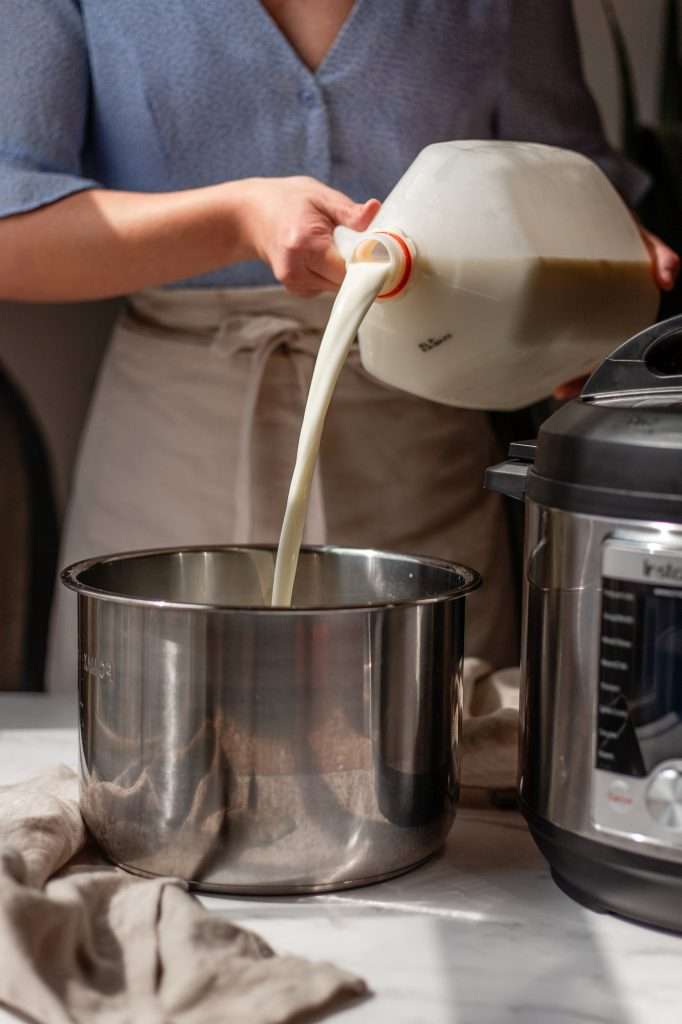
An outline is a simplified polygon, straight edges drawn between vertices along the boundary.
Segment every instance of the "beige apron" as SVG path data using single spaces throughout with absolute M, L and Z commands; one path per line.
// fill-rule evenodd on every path
M 220 290 L 154 290 L 133 297 L 117 325 L 102 368 L 83 437 L 60 558 L 61 565 L 92 556 L 159 546 L 278 541 L 306 395 L 320 338 L 330 310 L 331 298 L 299 299 L 276 287 Z M 354 348 L 343 371 L 329 411 L 304 542 L 377 547 L 462 561 L 481 572 L 486 584 L 467 604 L 466 651 L 498 666 L 511 663 L 518 629 L 509 560 L 507 530 L 500 499 L 482 489 L 484 468 L 499 457 L 486 414 L 446 407 L 390 389 L 367 376 Z M 76 612 L 74 595 L 58 585 L 50 639 L 48 689 L 72 690 L 76 680 Z

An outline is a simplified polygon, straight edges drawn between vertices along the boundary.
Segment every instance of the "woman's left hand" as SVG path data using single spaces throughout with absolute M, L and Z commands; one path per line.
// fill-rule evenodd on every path
M 657 236 L 646 229 L 638 223 L 639 229 L 643 240 L 651 259 L 654 277 L 657 287 L 664 291 L 670 291 L 675 285 L 680 269 L 680 256 Z

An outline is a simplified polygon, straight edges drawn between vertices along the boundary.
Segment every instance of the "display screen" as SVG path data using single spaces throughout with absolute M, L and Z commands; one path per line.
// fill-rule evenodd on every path
M 605 579 L 603 588 L 597 766 L 604 769 L 635 776 L 647 775 L 664 760 L 682 757 L 682 589 L 617 580 Z
M 635 729 L 647 774 L 660 762 L 670 757 L 678 757 L 682 751 L 682 591 L 670 588 L 655 588 L 639 598 L 640 635 L 639 654 L 639 669 L 635 677 L 638 683 L 635 692 L 627 696 L 631 719 Z

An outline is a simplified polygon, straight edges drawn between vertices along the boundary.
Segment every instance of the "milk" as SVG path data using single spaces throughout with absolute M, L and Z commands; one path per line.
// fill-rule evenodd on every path
M 360 324 L 390 273 L 390 267 L 382 251 L 378 249 L 374 261 L 351 263 L 336 299 L 319 348 L 305 409 L 276 560 L 272 599 L 272 606 L 290 606 L 311 486 L 327 411 L 340 373 Z

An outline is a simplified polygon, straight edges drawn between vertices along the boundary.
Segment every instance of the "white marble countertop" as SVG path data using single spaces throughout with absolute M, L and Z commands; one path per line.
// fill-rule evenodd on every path
M 275 948 L 316 959 L 328 959 L 365 977 L 375 996 L 330 1018 L 348 1024 L 573 1024 L 590 1021 L 613 1024 L 678 1024 L 682 1019 L 682 939 L 585 910 L 556 888 L 520 817 L 516 812 L 466 810 L 459 814 L 443 855 L 403 877 L 370 887 L 314 897 L 253 900 L 212 897 L 203 899 L 207 907 L 261 933 Z M 0 695 L 0 783 L 19 781 L 60 762 L 76 767 L 77 747 L 74 705 L 60 697 Z M 17 1019 L 0 1009 L 0 1024 Z

